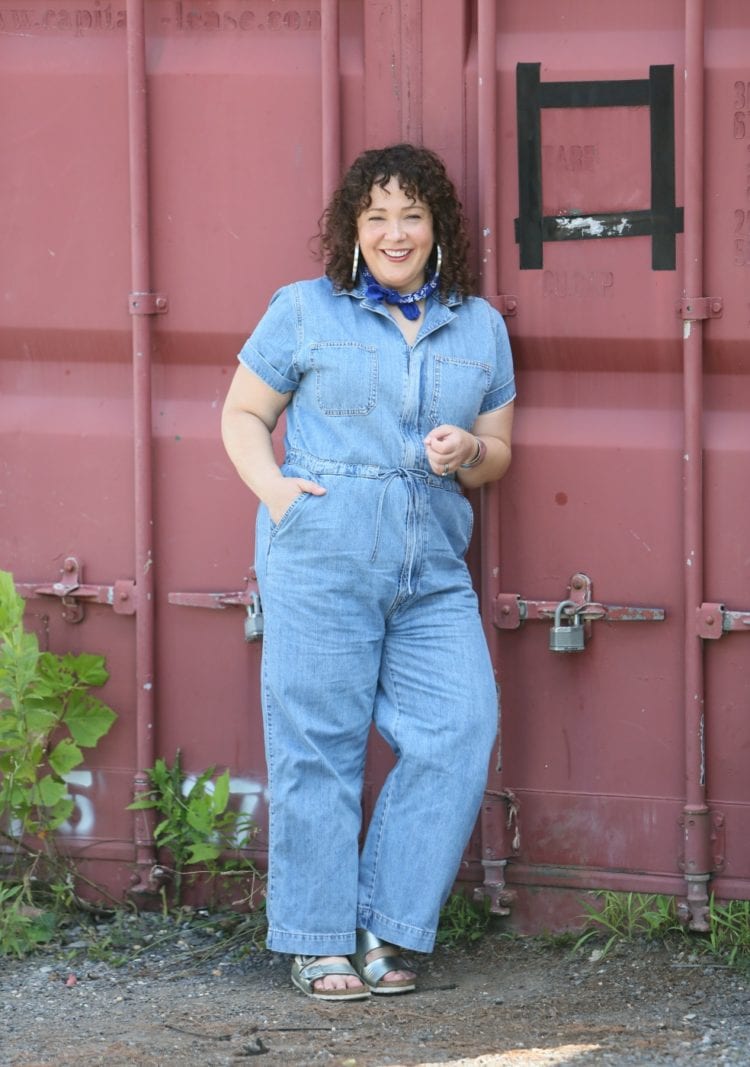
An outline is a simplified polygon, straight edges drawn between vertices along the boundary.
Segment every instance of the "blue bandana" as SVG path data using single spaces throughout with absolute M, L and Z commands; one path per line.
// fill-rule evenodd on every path
M 435 290 L 439 282 L 439 276 L 436 272 L 420 289 L 408 294 L 402 294 L 395 290 L 381 286 L 374 278 L 366 267 L 362 267 L 362 278 L 367 286 L 365 296 L 376 301 L 384 301 L 389 304 L 400 306 L 403 314 L 408 319 L 413 321 L 419 318 L 420 312 L 417 302 L 431 295 Z

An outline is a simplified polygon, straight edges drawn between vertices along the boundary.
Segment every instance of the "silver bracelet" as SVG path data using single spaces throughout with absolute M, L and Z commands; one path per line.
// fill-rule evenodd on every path
M 460 469 L 470 469 L 479 465 L 484 459 L 487 451 L 485 442 L 480 438 L 476 436 L 477 448 L 473 458 L 467 462 L 460 464 Z

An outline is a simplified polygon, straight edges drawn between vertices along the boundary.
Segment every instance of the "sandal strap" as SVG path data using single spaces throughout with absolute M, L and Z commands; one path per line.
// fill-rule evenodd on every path
M 412 969 L 401 955 L 386 955 L 364 964 L 361 970 L 358 970 L 359 975 L 370 987 L 377 986 L 389 972 L 400 971 L 408 971 Z
M 305 981 L 312 983 L 320 978 L 332 975 L 359 977 L 358 973 L 348 961 L 327 963 L 318 963 L 318 957 L 313 957 L 296 956 L 295 960 L 298 976 Z
M 391 971 L 410 971 L 414 968 L 399 954 L 395 952 L 384 955 L 367 963 L 366 956 L 370 951 L 388 944 L 367 930 L 359 929 L 357 933 L 357 949 L 352 959 L 356 973 L 370 986 L 376 986 Z

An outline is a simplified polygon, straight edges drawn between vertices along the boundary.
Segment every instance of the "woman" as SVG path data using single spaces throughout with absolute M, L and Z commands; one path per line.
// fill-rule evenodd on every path
M 270 797 L 268 946 L 295 956 L 291 980 L 310 997 L 339 1000 L 410 991 L 416 976 L 397 949 L 431 952 L 439 916 L 479 811 L 497 723 L 496 686 L 465 558 L 472 530 L 472 508 L 461 491 L 500 478 L 509 466 L 514 387 L 512 363 L 504 322 L 488 303 L 471 295 L 466 233 L 460 204 L 440 158 L 427 149 L 404 144 L 365 152 L 352 164 L 322 218 L 325 276 L 281 288 L 239 355 L 240 363 L 226 399 L 222 424 L 224 444 L 242 479 L 260 500 L 256 536 L 256 567 L 264 612 L 262 692 Z M 358 846 L 366 741 L 373 722 L 397 757 L 378 798 L 361 853 Z M 277 467 L 270 435 L 286 410 L 285 460 Z

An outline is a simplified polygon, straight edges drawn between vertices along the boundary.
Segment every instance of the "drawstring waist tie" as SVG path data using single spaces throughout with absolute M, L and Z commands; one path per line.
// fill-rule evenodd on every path
M 346 463 L 322 458 L 297 450 L 289 450 L 285 463 L 291 466 L 299 466 L 311 475 L 323 475 L 368 478 L 382 482 L 382 487 L 377 506 L 374 543 L 370 561 L 374 562 L 377 558 L 384 504 L 389 489 L 397 479 L 404 483 L 407 491 L 407 512 L 406 516 L 408 552 L 406 575 L 407 592 L 412 593 L 411 582 L 417 548 L 415 529 L 419 505 L 420 491 L 430 487 L 459 494 L 463 491 L 454 476 L 441 476 L 422 468 L 401 466 L 388 468 L 372 465 Z

